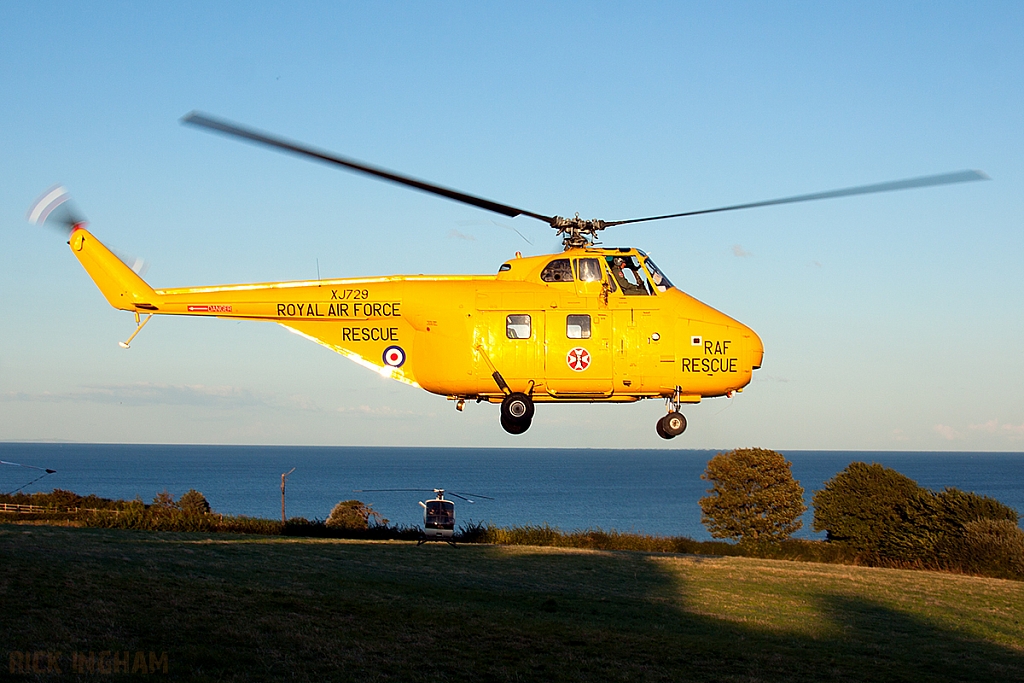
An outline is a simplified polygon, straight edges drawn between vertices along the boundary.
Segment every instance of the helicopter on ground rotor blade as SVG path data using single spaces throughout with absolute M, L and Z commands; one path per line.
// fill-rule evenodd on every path
M 46 468 L 33 465 L 28 465 L 0 460 L 0 465 L 5 465 L 36 470 L 44 473 L 34 479 L 11 491 L 6 493 L 5 495 L 12 495 L 41 479 L 51 474 L 56 473 L 56 470 L 50 468 Z
M 597 247 L 596 234 L 609 227 L 711 213 L 934 186 L 987 179 L 981 171 L 962 171 L 701 210 L 614 221 L 551 216 L 503 204 L 383 169 L 195 112 L 183 116 L 182 122 L 330 164 L 509 217 L 524 216 L 544 221 L 562 237 L 564 252 L 508 259 L 493 275 L 404 275 L 162 289 L 154 289 L 72 218 L 69 246 L 112 307 L 135 313 L 137 334 L 153 314 L 273 321 L 382 375 L 450 399 L 461 412 L 468 401 L 500 404 L 500 424 L 509 434 L 521 434 L 531 426 L 536 403 L 633 402 L 645 399 L 663 399 L 667 410 L 655 428 L 660 437 L 671 440 L 687 428 L 681 406 L 741 392 L 763 362 L 764 346 L 753 329 L 679 290 L 643 251 L 632 247 Z M 37 218 L 64 199 L 57 187 L 31 214 Z
M 477 494 L 455 492 L 437 488 L 431 489 L 410 489 L 381 489 L 355 490 L 355 492 L 433 492 L 437 497 L 419 503 L 423 510 L 423 525 L 418 544 L 421 545 L 427 541 L 433 540 L 444 541 L 454 546 L 455 510 L 455 503 L 444 498 L 445 494 L 461 499 L 471 504 L 476 502 L 467 496 L 480 499 L 493 500 L 493 498 Z

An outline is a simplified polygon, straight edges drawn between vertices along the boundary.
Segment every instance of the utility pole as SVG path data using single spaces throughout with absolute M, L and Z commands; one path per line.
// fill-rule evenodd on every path
M 293 467 L 290 471 L 286 473 L 282 473 L 281 478 L 281 508 L 282 524 L 286 523 L 285 501 L 285 497 L 286 477 L 297 469 Z

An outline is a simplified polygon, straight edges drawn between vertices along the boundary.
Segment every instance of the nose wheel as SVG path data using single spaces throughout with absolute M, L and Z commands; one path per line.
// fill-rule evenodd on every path
M 672 397 L 667 399 L 666 403 L 669 408 L 669 412 L 656 422 L 656 431 L 660 437 L 667 440 L 675 437 L 683 433 L 688 425 L 686 419 L 679 411 L 681 403 L 679 399 L 681 391 L 680 387 L 676 387 Z
M 534 413 L 534 404 L 531 398 L 526 394 L 518 392 L 514 392 L 505 396 L 501 404 L 501 412 L 500 423 L 504 430 L 511 434 L 522 434 L 530 427 Z

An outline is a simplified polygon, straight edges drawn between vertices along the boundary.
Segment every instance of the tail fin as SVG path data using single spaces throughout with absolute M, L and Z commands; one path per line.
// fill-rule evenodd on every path
M 129 311 L 157 311 L 160 302 L 158 295 L 139 275 L 126 265 L 80 224 L 75 226 L 71 234 L 69 244 L 73 253 L 80 262 L 106 299 L 114 308 Z

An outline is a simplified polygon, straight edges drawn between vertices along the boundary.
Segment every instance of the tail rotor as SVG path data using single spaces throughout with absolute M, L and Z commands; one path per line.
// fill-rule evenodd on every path
M 74 203 L 68 190 L 63 185 L 55 185 L 42 194 L 33 204 L 27 214 L 28 221 L 35 225 L 46 225 L 59 231 L 66 236 L 70 235 L 76 227 L 85 225 L 87 221 L 82 213 Z M 146 260 L 124 252 L 114 251 L 115 255 L 138 275 L 143 278 L 149 266 Z
M 28 221 L 36 225 L 48 225 L 68 235 L 72 232 L 76 226 L 85 224 L 86 220 L 71 200 L 71 196 L 65 187 L 56 185 L 45 192 L 34 202 L 27 215 Z

